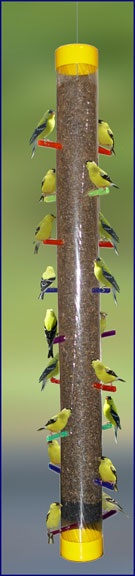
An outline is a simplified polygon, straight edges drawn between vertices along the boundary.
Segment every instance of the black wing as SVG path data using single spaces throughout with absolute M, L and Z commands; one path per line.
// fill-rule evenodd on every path
M 56 422 L 58 420 L 55 418 L 53 418 L 49 420 L 45 425 L 46 426 L 47 426 Z
M 103 275 L 104 275 L 106 279 L 110 282 L 115 289 L 116 291 L 120 292 L 120 289 L 114 277 L 107 271 L 103 268 L 102 269 Z
M 114 503 L 115 501 L 115 500 L 108 496 L 105 497 L 106 502 L 109 502 Z
M 117 377 L 116 373 L 114 371 L 110 370 L 108 370 L 106 369 L 107 374 L 111 375 L 112 376 Z
M 111 130 L 107 130 L 107 131 L 109 135 L 112 140 L 112 141 L 114 145 L 114 138 L 112 132 L 109 131 Z
M 44 330 L 47 340 L 48 344 L 51 344 L 52 343 L 54 339 L 56 334 L 57 322 L 56 322 L 55 326 L 51 329 L 53 330 L 48 331 L 45 327 Z
M 114 228 L 111 228 L 108 224 L 104 223 L 102 219 L 101 220 L 102 228 L 108 233 L 110 234 L 115 241 L 119 242 L 119 238 L 113 229 Z
M 41 291 L 45 291 L 51 284 L 52 283 L 54 282 L 55 278 L 56 277 L 54 277 L 47 279 L 43 279 L 41 278 L 40 286 L 41 290 Z
M 114 153 L 115 155 L 114 146 L 114 137 L 112 133 L 112 131 L 111 133 L 109 129 L 108 132 L 108 133 L 110 137 L 112 140 L 112 150 Z
M 34 141 L 46 127 L 47 120 L 44 121 L 46 122 L 44 122 L 38 126 L 37 127 L 34 131 L 30 139 L 30 142 L 28 143 L 32 144 Z
M 36 229 L 35 234 L 36 235 L 40 229 L 40 227 L 39 225 Z
M 116 483 L 117 481 L 117 474 L 113 467 L 111 465 L 110 468 L 114 475 L 116 479 Z
M 112 181 L 109 176 L 105 174 L 103 175 L 101 171 L 101 174 L 102 178 L 106 180 L 111 183 L 112 183 Z
M 55 360 L 51 365 L 51 366 L 46 367 L 46 368 L 41 375 L 39 379 L 39 383 L 40 382 L 44 379 L 49 375 L 51 371 L 55 369 L 57 364 L 57 360 Z
M 118 427 L 119 429 L 120 427 L 120 419 L 118 415 L 119 414 L 116 414 L 115 410 L 111 407 L 110 409 L 111 415 L 113 418 L 115 422 Z

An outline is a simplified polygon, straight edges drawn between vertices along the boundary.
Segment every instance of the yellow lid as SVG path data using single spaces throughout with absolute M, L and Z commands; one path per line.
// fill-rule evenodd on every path
M 82 74 L 95 73 L 98 68 L 98 49 L 93 46 L 85 44 L 68 44 L 70 45 L 59 46 L 55 51 L 55 67 L 57 72 L 61 73 L 74 74 L 76 69 L 77 64 L 78 66 L 77 74 Z
M 62 557 L 68 560 L 76 562 L 80 562 L 93 561 L 97 559 L 103 555 L 103 539 L 102 532 L 98 530 L 92 530 L 85 528 L 87 529 L 80 529 L 70 530 L 62 533 L 60 539 L 60 553 Z

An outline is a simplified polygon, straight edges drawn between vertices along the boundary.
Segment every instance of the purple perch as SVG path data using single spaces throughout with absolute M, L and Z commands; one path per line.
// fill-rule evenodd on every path
M 114 330 L 109 330 L 111 331 L 106 331 L 101 334 L 101 336 L 102 338 L 110 336 L 116 335 L 116 331 Z

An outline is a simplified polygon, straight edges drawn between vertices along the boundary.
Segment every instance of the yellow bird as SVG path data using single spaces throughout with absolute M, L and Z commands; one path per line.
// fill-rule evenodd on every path
M 53 342 L 55 338 L 57 331 L 57 319 L 55 313 L 53 309 L 48 309 L 47 308 L 46 313 L 44 320 L 44 331 L 46 338 L 48 346 L 48 358 L 51 357 L 53 358 Z
M 100 459 L 99 457 L 100 462 L 99 467 L 99 473 L 103 482 L 107 482 L 115 484 L 114 485 L 114 490 L 117 491 L 118 491 L 117 484 L 117 475 L 116 470 L 112 462 L 107 458 L 103 456 Z
M 53 169 L 48 170 L 44 177 L 42 181 L 41 188 L 42 196 L 41 194 L 40 201 L 44 201 L 46 196 L 56 193 L 56 171 L 53 167 Z
M 54 358 L 51 358 L 51 359 L 44 371 L 42 373 L 39 379 L 39 382 L 42 382 L 41 392 L 43 390 L 47 382 L 47 380 L 52 378 L 53 377 L 58 375 L 59 371 L 59 354 L 56 354 Z
M 99 256 L 98 258 L 94 260 L 94 274 L 96 278 L 103 286 L 110 287 L 112 290 L 115 303 L 117 306 L 116 290 L 119 294 L 120 290 L 120 289 L 114 277 L 111 273 L 111 272 L 108 268 L 103 260 Z
M 31 159 L 34 156 L 37 143 L 39 136 L 42 135 L 42 138 L 46 139 L 53 130 L 55 126 L 55 111 L 53 110 L 47 110 L 39 122 L 32 135 L 30 139 L 30 144 L 34 144 L 32 151 L 32 154 Z
M 123 508 L 113 499 L 106 493 L 104 492 L 102 492 L 102 506 L 103 510 L 116 510 L 118 512 L 122 512 L 128 517 L 129 517 L 125 512 Z
M 113 133 L 108 123 L 103 121 L 104 120 L 98 120 L 98 139 L 99 145 L 109 147 L 114 154 L 115 156 L 114 145 L 114 138 Z
M 104 333 L 106 330 L 106 317 L 109 315 L 105 312 L 100 312 L 100 334 Z
M 98 359 L 92 361 L 92 365 L 94 369 L 96 375 L 99 380 L 104 383 L 107 384 L 114 382 L 115 380 L 125 382 L 125 380 L 121 379 L 115 372 L 108 367 L 103 365 L 103 363 Z
M 48 443 L 48 455 L 50 459 L 50 462 L 57 465 L 60 465 L 61 461 L 61 451 L 60 446 L 57 440 L 50 440 Z
M 115 184 L 112 181 L 109 175 L 104 171 L 93 161 L 86 161 L 85 165 L 88 171 L 90 180 L 96 187 L 97 188 L 114 187 L 119 189 L 119 187 Z
M 51 286 L 51 284 L 55 281 L 56 277 L 56 275 L 52 266 L 47 266 L 47 267 L 44 273 L 42 274 L 40 284 L 40 294 L 38 298 L 42 300 L 44 299 L 45 291 L 46 293 L 47 288 Z
M 49 239 L 51 237 L 53 222 L 56 217 L 52 214 L 47 214 L 38 225 L 35 232 L 35 239 L 33 243 L 35 244 L 34 254 L 37 254 L 39 249 L 39 246 L 41 241 Z M 36 240 L 36 245 L 35 243 Z
M 105 398 L 105 402 L 103 407 L 103 411 L 104 415 L 107 419 L 113 426 L 114 427 L 115 441 L 117 444 L 117 436 L 118 428 L 121 429 L 120 418 L 118 414 L 116 406 L 114 402 L 111 397 L 112 396 L 108 396 Z
M 46 518 L 46 525 L 48 530 L 54 529 L 58 527 L 61 517 L 61 509 L 62 505 L 60 503 L 56 502 L 55 502 L 51 504 L 48 512 Z
M 42 428 L 38 429 L 38 431 L 46 429 L 48 429 L 53 432 L 59 432 L 64 429 L 67 424 L 69 418 L 71 414 L 71 409 L 67 409 L 65 408 L 62 410 L 56 415 L 51 418 Z
M 99 237 L 102 239 L 112 240 L 111 241 L 114 247 L 114 249 L 117 255 L 118 255 L 117 246 L 116 247 L 116 242 L 119 242 L 119 238 L 114 230 L 110 224 L 101 212 L 99 212 Z

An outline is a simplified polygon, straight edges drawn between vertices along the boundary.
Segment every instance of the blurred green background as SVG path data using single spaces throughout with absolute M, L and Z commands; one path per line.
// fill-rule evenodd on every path
M 46 296 L 43 302 L 38 300 L 41 274 L 49 263 L 56 271 L 56 247 L 40 246 L 38 257 L 33 254 L 33 240 L 35 229 L 40 220 L 49 212 L 56 214 L 56 204 L 42 204 L 38 202 L 41 192 L 41 181 L 46 171 L 55 166 L 55 150 L 38 149 L 32 161 L 29 139 L 37 123 L 47 108 L 56 108 L 56 76 L 54 62 L 54 51 L 59 45 L 76 42 L 76 2 L 2 2 L 3 123 L 3 139 L 2 143 L 3 157 L 3 439 L 5 464 L 7 468 L 12 453 L 16 459 L 23 454 L 25 467 L 25 456 L 32 453 L 35 461 L 41 448 L 43 459 L 46 453 L 44 447 L 45 439 L 37 434 L 36 429 L 59 409 L 59 388 L 49 384 L 41 395 L 38 379 L 47 362 L 47 348 L 44 336 L 43 323 L 46 308 L 52 306 L 57 314 L 57 295 Z M 102 345 L 103 361 L 116 371 L 120 376 L 126 380 L 126 384 L 118 383 L 115 399 L 121 419 L 122 430 L 119 436 L 117 455 L 123 454 L 123 463 L 125 459 L 124 450 L 132 448 L 132 413 L 133 391 L 132 360 L 132 292 L 133 242 L 132 238 L 133 218 L 133 91 L 133 2 L 79 2 L 79 42 L 95 45 L 99 50 L 99 116 L 109 122 L 114 132 L 116 156 L 111 158 L 100 157 L 100 164 L 109 174 L 121 190 L 112 190 L 109 195 L 101 200 L 101 209 L 120 237 L 119 256 L 116 256 L 113 250 L 102 250 L 102 256 L 112 271 L 121 289 L 116 310 L 112 295 L 102 296 L 101 309 L 109 313 L 107 329 L 116 329 L 118 336 L 104 341 Z M 114 449 L 113 435 L 109 431 L 104 441 L 110 452 Z M 11 558 L 13 551 L 7 557 L 5 570 L 11 570 Z M 13 562 L 13 573 L 21 573 L 17 564 L 16 570 Z M 52 237 L 56 236 L 55 224 Z M 50 501 L 48 496 L 45 513 Z M 56 139 L 55 131 L 51 138 Z M 9 469 L 9 476 L 13 465 Z

